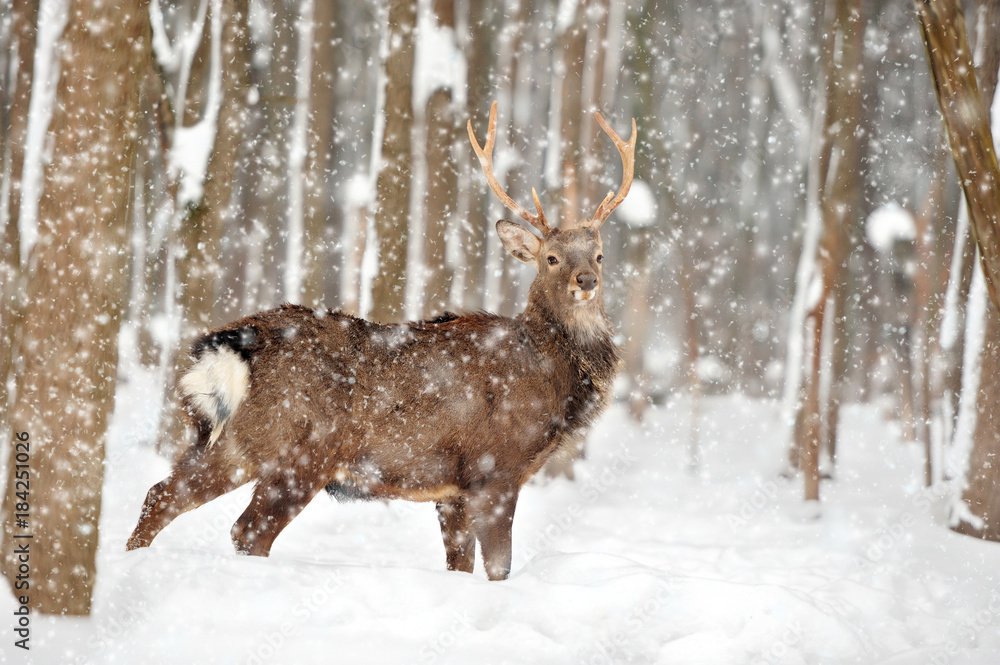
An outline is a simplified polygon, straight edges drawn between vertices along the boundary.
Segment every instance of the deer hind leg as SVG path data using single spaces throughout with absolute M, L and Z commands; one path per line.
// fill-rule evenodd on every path
M 472 573 L 474 569 L 474 560 L 476 536 L 472 533 L 467 508 L 466 498 L 460 497 L 450 501 L 436 504 L 446 555 L 447 566 L 448 570 Z
M 472 530 L 481 545 L 482 556 L 488 578 L 492 580 L 502 580 L 508 577 L 511 564 L 511 528 L 518 495 L 517 489 L 506 489 L 502 490 L 486 492 L 474 498 L 471 503 L 472 513 Z
M 195 445 L 188 449 L 182 458 L 175 465 L 169 477 L 153 486 L 147 494 L 137 525 L 126 545 L 128 551 L 149 545 L 158 533 L 179 516 L 243 485 L 249 479 L 227 459 L 220 444 L 210 448 L 203 445 Z
M 324 483 L 316 478 L 317 474 L 299 466 L 289 470 L 279 470 L 261 478 L 256 487 L 250 504 L 231 529 L 232 540 L 238 553 L 267 557 L 274 541 L 279 534 L 305 507 L 323 487 Z

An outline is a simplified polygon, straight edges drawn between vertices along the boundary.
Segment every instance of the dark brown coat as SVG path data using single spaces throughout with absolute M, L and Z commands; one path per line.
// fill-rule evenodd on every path
M 197 430 L 197 439 L 166 479 L 151 488 L 127 548 L 144 547 L 177 516 L 253 480 L 256 484 L 252 501 L 231 530 L 237 551 L 266 556 L 279 532 L 324 488 L 338 499 L 402 499 L 437 503 L 449 569 L 472 572 L 475 541 L 480 540 L 488 577 L 505 579 L 510 569 L 512 520 L 520 489 L 562 443 L 578 439 L 610 401 L 619 359 L 603 304 L 601 224 L 628 191 L 635 137 L 628 144 L 615 137 L 625 165 L 624 186 L 612 202 L 610 194 L 594 216 L 566 230 L 549 228 L 540 209 L 536 216 L 514 208 L 543 233 L 541 239 L 520 225 L 500 220 L 496 228 L 508 253 L 538 269 L 524 313 L 512 319 L 483 313 L 384 326 L 340 313 L 288 305 L 253 315 L 204 335 L 192 346 L 193 366 L 179 381 L 185 404 Z M 486 154 L 475 144 L 491 185 L 509 207 L 512 203 L 492 178 L 491 153 L 496 120 L 493 106 Z

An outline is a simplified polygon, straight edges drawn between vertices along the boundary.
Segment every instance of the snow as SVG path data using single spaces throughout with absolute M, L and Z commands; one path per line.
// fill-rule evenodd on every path
M 723 383 L 729 379 L 731 373 L 723 361 L 714 355 L 700 355 L 697 360 L 697 373 L 699 381 L 704 384 Z
M 168 37 L 160 0 L 152 0 L 149 11 L 151 30 L 151 40 L 153 52 L 160 67 L 167 72 L 176 72 L 181 63 L 180 54 L 180 48 L 176 49 L 173 48 Z
M 808 170 L 802 247 L 795 275 L 795 288 L 788 319 L 788 338 L 784 368 L 783 409 L 782 419 L 786 426 L 786 441 L 791 442 L 794 419 L 803 377 L 802 367 L 806 354 L 805 332 L 807 312 L 818 303 L 819 297 L 815 295 L 817 281 L 823 279 L 817 268 L 817 256 L 822 228 L 822 218 L 819 200 L 821 184 L 819 180 L 819 150 L 815 147 L 822 144 L 823 121 L 826 103 L 823 97 L 822 86 L 817 86 L 817 90 L 811 129 L 812 151 Z
M 447 572 L 433 506 L 401 502 L 336 504 L 321 495 L 280 535 L 268 560 L 234 555 L 228 529 L 250 499 L 247 487 L 177 519 L 147 550 L 123 551 L 148 487 L 166 475 L 169 465 L 148 448 L 157 426 L 148 409 L 119 409 L 109 443 L 94 610 L 91 619 L 33 616 L 32 663 L 286 663 L 290 662 L 569 663 L 934 663 L 993 664 L 1000 658 L 999 593 L 1000 545 L 957 535 L 943 527 L 940 495 L 921 489 L 922 450 L 900 442 L 875 405 L 846 407 L 838 481 L 825 484 L 822 519 L 802 520 L 801 480 L 769 476 L 770 463 L 782 445 L 779 403 L 726 397 L 704 399 L 700 427 L 702 465 L 697 476 L 686 472 L 687 399 L 674 398 L 637 425 L 617 406 L 597 426 L 575 482 L 560 480 L 525 487 L 515 520 L 513 570 L 508 582 L 487 582 L 480 561 L 475 575 Z M 118 404 L 158 403 L 155 377 L 131 372 Z M 0 594 L 0 611 L 10 618 L 14 602 L 8 590 Z M 12 642 L 11 622 L 0 622 L 0 640 Z
M 781 56 L 782 46 L 780 33 L 770 22 L 770 11 L 762 25 L 761 44 L 766 64 L 765 71 L 769 72 L 776 99 L 780 102 L 781 109 L 788 118 L 795 129 L 799 139 L 800 152 L 803 156 L 807 154 L 807 140 L 811 133 L 807 108 L 801 98 L 798 86 L 793 75 L 784 64 Z
M 964 353 L 962 368 L 962 388 L 959 398 L 958 414 L 955 427 L 954 442 L 947 460 L 949 475 L 955 479 L 956 490 L 953 505 L 956 517 L 963 516 L 967 511 L 961 498 L 961 491 L 965 490 L 970 456 L 974 445 L 974 436 L 978 412 L 977 405 L 981 375 L 982 353 L 985 342 L 989 298 L 984 274 L 979 264 L 978 250 L 973 258 L 976 264 L 967 300 Z
M 439 89 L 452 90 L 454 107 L 459 110 L 465 107 L 465 100 L 467 76 L 467 67 L 464 54 L 458 45 L 458 40 L 454 29 L 438 24 L 427 2 L 422 2 L 419 7 L 414 57 L 413 93 L 413 104 L 416 109 L 425 109 L 432 94 Z
M 903 241 L 913 241 L 916 237 L 916 226 L 912 215 L 897 203 L 890 202 L 875 209 L 868 217 L 865 224 L 865 237 L 869 244 L 878 252 L 887 254 L 891 252 L 896 242 Z
M 569 30 L 573 25 L 579 11 L 579 0 L 560 0 L 556 15 L 555 28 L 556 34 L 562 34 Z
M 645 181 L 635 179 L 632 183 L 628 194 L 617 210 L 617 217 L 631 228 L 644 228 L 653 225 L 657 219 L 657 203 L 651 188 Z
M 213 119 L 207 123 L 204 119 L 190 126 L 177 128 L 174 133 L 170 154 L 170 163 L 174 171 L 174 176 L 179 178 L 180 186 L 178 197 L 179 208 L 183 208 L 189 205 L 196 205 L 203 197 L 205 176 L 214 146 L 216 127 Z
M 182 104 L 176 112 L 176 122 L 169 154 L 169 167 L 171 175 L 179 181 L 177 207 L 181 210 L 199 203 L 203 197 L 209 162 L 215 143 L 219 115 L 223 100 L 222 77 L 222 0 L 211 0 L 211 35 L 210 68 L 204 114 L 200 120 L 191 126 L 184 126 L 182 122 L 184 114 Z M 200 18 L 182 40 L 185 65 L 180 97 L 184 101 L 193 55 L 197 49 L 197 40 L 192 38 L 200 36 L 200 26 L 204 23 L 204 1 L 199 10 Z
M 946 289 L 940 329 L 940 343 L 942 349 L 949 350 L 953 348 L 959 334 L 960 317 L 959 312 L 959 296 L 964 248 L 969 235 L 969 217 L 968 208 L 965 204 L 963 195 L 959 205 L 954 244 L 948 273 L 949 277 Z
M 22 179 L 21 207 L 19 212 L 20 244 L 20 257 L 25 264 L 38 235 L 38 206 L 42 192 L 43 171 L 51 156 L 51 148 L 48 138 L 48 128 L 51 121 L 60 69 L 58 42 L 66 25 L 69 13 L 67 0 L 43 0 L 39 6 L 39 16 L 34 59 L 33 84 L 29 107 Z

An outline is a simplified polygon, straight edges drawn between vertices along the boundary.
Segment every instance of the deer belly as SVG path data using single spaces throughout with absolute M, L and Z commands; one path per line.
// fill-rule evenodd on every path
M 358 469 L 342 467 L 337 469 L 325 488 L 328 494 L 339 502 L 397 499 L 419 502 L 442 502 L 455 498 L 461 491 L 455 483 L 442 482 L 439 478 L 424 483 L 418 478 L 385 478 L 373 465 Z

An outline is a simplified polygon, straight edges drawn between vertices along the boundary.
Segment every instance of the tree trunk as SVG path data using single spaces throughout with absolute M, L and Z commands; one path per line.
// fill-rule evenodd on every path
M 811 312 L 809 302 L 812 283 L 816 276 L 816 257 L 819 253 L 823 230 L 821 208 L 822 194 L 828 167 L 829 155 L 825 121 L 828 114 L 829 61 L 832 57 L 832 31 L 827 30 L 828 38 L 823 50 L 816 83 L 813 87 L 813 111 L 809 137 L 809 160 L 807 172 L 802 248 L 795 275 L 794 294 L 790 310 L 785 369 L 783 403 L 783 419 L 790 424 L 789 470 L 801 468 L 802 451 L 807 438 L 806 423 L 809 373 L 808 350 Z M 826 27 L 833 21 L 831 9 L 827 3 L 826 14 L 831 15 L 816 22 Z
M 329 262 L 325 233 L 330 210 L 329 186 L 327 180 L 334 109 L 333 85 L 334 59 L 334 14 L 337 3 L 322 1 L 304 0 L 299 3 L 295 26 L 297 45 L 293 67 L 295 74 L 295 91 L 293 117 L 287 136 L 289 166 L 287 188 L 288 197 L 284 300 L 316 308 L 323 302 L 325 269 Z
M 977 268 L 975 241 L 967 227 L 969 208 L 962 193 L 957 197 L 956 222 L 952 227 L 955 233 L 949 233 L 950 238 L 941 238 L 952 245 L 945 251 L 951 255 L 945 276 L 945 290 L 950 282 L 955 282 L 954 301 L 951 305 L 954 318 L 949 327 L 956 333 L 940 338 L 943 368 L 936 387 L 941 393 L 943 417 L 950 419 L 945 424 L 946 431 L 952 435 L 948 443 L 955 444 L 961 395 L 965 357 L 965 343 L 966 313 L 974 272 Z M 983 44 L 984 48 L 979 50 L 987 61 L 977 64 L 977 80 L 985 98 L 992 98 L 997 76 L 997 63 L 1000 58 L 1000 45 L 997 41 L 997 11 L 1000 7 L 997 0 L 987 0 L 987 20 L 977 21 L 974 37 L 976 44 Z M 958 184 L 952 176 L 950 188 L 954 188 Z
M 4 508 L 4 571 L 14 589 L 16 575 L 23 571 L 13 554 L 16 545 L 28 545 L 30 588 L 14 594 L 27 595 L 30 608 L 43 613 L 88 615 L 96 575 L 95 560 L 101 504 L 105 437 L 114 402 L 117 361 L 117 340 L 126 291 L 127 219 L 130 206 L 130 177 L 136 145 L 140 85 L 149 59 L 146 2 L 73 2 L 61 44 L 61 73 L 50 130 L 53 157 L 45 172 L 39 209 L 39 235 L 32 249 L 20 344 L 22 366 L 18 374 L 12 427 L 29 442 L 27 467 L 30 486 L 26 501 L 16 484 L 8 484 Z M 23 463 L 11 445 L 10 468 Z
M 824 244 L 828 259 L 823 265 L 829 272 L 824 281 L 831 285 L 835 319 L 831 328 L 831 343 L 832 365 L 830 369 L 829 394 L 825 395 L 824 446 L 832 462 L 835 458 L 840 406 L 848 368 L 847 332 L 848 258 L 851 251 L 852 237 L 860 237 L 861 233 L 851 233 L 859 224 L 862 190 L 862 143 L 859 128 L 862 124 L 861 106 L 863 75 L 863 48 L 864 16 L 860 0 L 837 2 L 836 28 L 843 37 L 833 68 L 828 110 L 834 114 L 833 123 L 828 123 L 828 135 L 833 142 L 830 167 L 834 178 L 826 180 L 831 189 L 825 193 L 824 223 L 831 237 Z
M 624 264 L 632 275 L 626 283 L 627 303 L 623 319 L 625 373 L 630 387 L 629 414 L 638 421 L 650 404 L 647 384 L 644 351 L 650 345 L 649 305 L 652 259 L 659 245 L 657 232 L 651 227 L 628 228 L 623 224 L 619 229 L 626 251 Z M 666 148 L 667 142 L 657 110 L 656 87 L 660 80 L 653 51 L 658 46 L 652 30 L 655 22 L 668 18 L 657 14 L 659 10 L 654 2 L 647 2 L 644 10 L 651 18 L 635 25 L 635 64 L 639 104 L 636 115 L 648 121 L 642 129 L 642 138 L 637 145 L 637 161 L 643 165 L 643 178 L 651 187 L 658 205 L 655 219 L 668 219 L 673 227 L 676 202 L 671 186 L 669 155 Z M 581 137 L 584 168 L 581 173 L 583 215 L 590 215 L 605 193 L 598 189 L 602 168 L 609 171 L 611 162 L 599 160 L 595 136 L 596 123 L 590 121 L 592 113 L 586 113 L 581 121 L 585 129 Z M 591 25 L 591 33 L 597 43 L 592 47 L 589 37 L 587 52 L 597 51 L 600 57 L 594 56 L 593 71 L 584 70 L 588 81 L 585 103 L 595 107 L 601 98 L 605 30 Z M 692 407 L 695 411 L 700 398 L 700 383 L 697 378 L 697 324 L 687 320 L 685 334 L 690 352 L 690 338 L 695 338 L 693 356 L 689 359 L 695 369 L 688 373 L 688 387 L 692 395 Z M 695 307 L 690 273 L 680 276 L 685 306 Z M 697 433 L 695 424 L 691 432 L 692 467 L 697 465 Z M 694 262 L 685 248 L 680 271 L 687 272 Z M 601 16 L 607 17 L 607 4 L 600 0 L 594 5 Z
M 966 330 L 968 305 L 974 271 L 979 269 L 976 263 L 976 254 L 975 243 L 968 228 L 956 221 L 953 252 L 952 267 L 957 269 L 955 274 L 949 273 L 948 280 L 958 280 L 955 296 L 955 312 L 956 320 L 951 324 L 956 333 L 947 351 L 945 369 L 941 381 L 945 399 L 948 399 L 947 411 L 952 417 L 951 427 L 953 434 L 957 434 L 957 426 L 961 394 L 966 340 L 962 331 Z M 963 194 L 959 193 L 957 206 L 963 209 L 955 211 L 957 220 L 968 214 L 968 209 Z M 954 253 L 958 253 L 958 257 L 954 258 Z M 961 263 L 955 265 L 956 260 Z
M 586 45 L 582 67 L 580 131 L 579 135 L 581 160 L 579 177 L 580 187 L 580 208 L 578 215 L 591 215 L 606 193 L 601 188 L 601 178 L 608 166 L 600 158 L 599 143 L 603 137 L 593 113 L 597 111 L 604 113 L 612 110 L 601 108 L 604 95 L 604 72 L 609 24 L 609 0 L 592 0 L 586 11 Z M 648 84 L 649 95 L 642 94 L 642 101 L 653 105 L 655 98 L 652 92 L 653 84 L 651 79 Z M 656 7 L 647 3 L 646 11 L 652 19 L 655 15 Z M 651 71 L 657 59 L 644 63 Z M 648 85 L 640 78 L 640 90 Z M 651 120 L 657 115 L 645 116 Z M 644 174 L 643 179 L 649 180 L 649 176 Z
M 958 532 L 990 540 L 1000 541 L 1000 469 L 1000 415 L 995 407 L 1000 396 L 1000 316 L 997 291 L 1000 263 L 1000 237 L 997 226 L 1000 215 L 1000 186 L 987 109 L 982 100 L 993 101 L 997 82 L 997 63 L 1000 58 L 996 45 L 996 3 L 990 2 L 987 8 L 984 60 L 979 71 L 973 69 L 961 6 L 949 0 L 916 0 L 921 29 L 941 111 L 970 216 L 971 228 L 980 252 L 981 264 L 992 303 L 987 309 L 985 339 L 981 360 L 980 384 L 976 398 L 976 420 L 966 488 L 962 498 L 981 523 L 960 522 L 954 529 Z M 977 74 L 982 84 L 982 98 L 977 85 Z
M 6 130 L 1 150 L 0 175 L 10 184 L 7 201 L 0 201 L 0 210 L 6 207 L 6 219 L 0 251 L 0 363 L 0 436 L 7 440 L 11 395 L 8 395 L 8 382 L 14 357 L 14 346 L 23 296 L 19 226 L 24 153 L 27 136 L 27 126 L 36 38 L 38 3 L 30 0 L 15 0 L 12 7 L 11 23 L 12 49 L 17 51 L 16 73 L 0 100 L 4 112 L 2 120 Z
M 970 211 L 971 227 L 979 250 L 988 292 L 995 307 L 1000 307 L 1000 197 L 1000 175 L 990 131 L 988 114 L 982 103 L 971 56 L 961 4 L 956 0 L 915 0 L 922 35 L 940 110 L 943 118 L 956 167 Z
M 184 449 L 188 442 L 185 419 L 173 387 L 188 363 L 187 344 L 193 336 L 211 327 L 218 281 L 222 272 L 220 261 L 221 240 L 236 168 L 238 152 L 247 113 L 246 94 L 249 57 L 248 40 L 248 0 L 223 0 L 221 16 L 222 26 L 221 58 L 222 98 L 216 122 L 216 137 L 206 171 L 202 198 L 187 209 L 178 229 L 180 253 L 176 266 L 176 278 L 179 286 L 178 309 L 181 318 L 179 348 L 169 349 L 172 359 L 166 382 L 165 407 L 160 450 L 171 456 Z M 192 90 L 206 97 L 211 68 L 199 65 L 192 70 L 200 74 L 192 79 Z M 203 51 L 211 51 L 211 31 L 208 24 L 216 18 L 210 16 L 206 21 L 203 44 L 210 44 Z M 191 112 L 188 122 L 198 121 L 197 109 L 188 103 Z M 208 54 L 203 52 L 201 60 L 208 59 Z
M 914 332 L 912 385 L 916 396 L 915 403 L 916 410 L 915 429 L 916 440 L 923 445 L 925 453 L 925 486 L 929 487 L 934 483 L 936 471 L 933 449 L 931 394 L 931 378 L 932 358 L 937 354 L 938 290 L 932 290 L 932 278 L 937 273 L 934 238 L 938 234 L 934 226 L 939 218 L 945 183 L 942 175 L 935 175 L 916 219 L 916 265 L 914 273 L 914 293 L 911 317 Z
M 463 178 L 468 198 L 468 208 L 462 212 L 464 227 L 462 250 L 465 263 L 460 282 L 463 289 L 458 303 L 463 309 L 474 310 L 484 308 L 487 255 L 493 233 L 493 221 L 489 219 L 490 195 L 476 159 L 465 159 L 463 163 Z M 467 118 L 481 118 L 485 117 L 495 96 L 494 80 L 497 24 L 496 15 L 500 13 L 494 5 L 500 3 L 472 2 L 468 5 L 468 37 L 464 48 L 467 62 L 467 87 L 466 114 Z M 467 143 L 463 149 L 472 152 Z M 511 118 L 515 114 L 510 108 Z
M 388 54 L 385 63 L 385 129 L 382 146 L 382 159 L 377 181 L 377 197 L 375 219 L 379 258 L 379 268 L 373 283 L 373 301 L 370 319 L 380 322 L 398 321 L 405 313 L 405 289 L 412 163 L 411 132 L 413 119 L 412 84 L 416 22 L 416 0 L 391 0 L 389 6 Z
M 968 465 L 969 471 L 962 497 L 972 514 L 982 520 L 978 525 L 963 521 L 954 526 L 957 532 L 989 540 L 1000 541 L 1000 493 L 997 489 L 1000 485 L 1000 412 L 996 407 L 1000 390 L 1000 315 L 992 304 L 987 307 L 985 339 L 981 357 L 980 383 L 976 399 L 976 419 L 973 437 L 973 446 Z
M 455 151 L 462 142 L 455 111 L 453 91 L 446 86 L 432 92 L 426 107 L 427 139 L 426 153 L 427 177 L 424 235 L 424 269 L 426 274 L 423 314 L 428 317 L 440 314 L 448 307 L 452 280 L 451 268 L 447 264 L 446 250 L 448 233 L 456 227 L 454 218 L 458 199 L 458 171 Z M 455 11 L 454 0 L 436 0 L 433 4 L 433 14 L 438 26 L 455 32 Z
M 700 433 L 701 405 L 703 391 L 699 375 L 700 338 L 698 310 L 694 283 L 695 273 L 694 262 L 683 247 L 680 269 L 680 285 L 682 302 L 684 347 L 683 355 L 686 381 L 691 399 L 691 409 L 688 436 L 688 468 L 695 473 L 701 466 Z
M 512 152 L 520 157 L 505 173 L 507 190 L 515 200 L 529 201 L 530 186 L 526 181 L 534 145 L 527 140 L 528 132 L 539 131 L 539 127 L 519 125 L 518 121 L 524 122 L 524 118 L 519 118 L 516 112 L 515 100 L 531 99 L 531 86 L 538 84 L 533 73 L 534 60 L 529 56 L 535 42 L 528 30 L 534 27 L 531 23 L 531 3 L 521 0 L 508 0 L 512 9 L 516 9 L 516 15 L 512 14 L 502 32 L 500 53 L 506 53 L 498 67 L 504 86 L 499 95 L 501 99 L 500 105 L 510 109 L 506 140 Z M 524 274 L 524 265 L 505 251 L 501 251 L 502 276 L 499 288 L 499 306 L 497 313 L 506 316 L 515 316 L 523 307 L 523 291 L 520 277 Z
M 798 464 L 804 475 L 804 500 L 809 501 L 818 501 L 820 485 L 819 454 L 822 435 L 822 406 L 820 398 L 820 379 L 823 339 L 823 325 L 825 309 L 829 301 L 825 292 L 818 307 L 807 319 L 807 337 L 810 341 L 808 355 L 804 358 L 808 365 L 804 387 L 805 394 L 801 416 L 802 440 L 799 446 L 799 457 Z
M 811 361 L 805 372 L 802 422 L 804 426 L 799 458 L 805 478 L 805 500 L 819 500 L 819 449 L 834 450 L 841 386 L 846 363 L 836 363 L 826 369 L 822 361 L 828 344 L 832 354 L 844 353 L 842 339 L 838 342 L 837 325 L 826 325 L 825 316 L 841 317 L 846 299 L 846 260 L 850 237 L 849 230 L 857 212 L 861 191 L 859 178 L 861 149 L 857 128 L 860 118 L 862 51 L 862 14 L 859 0 L 832 0 L 827 9 L 828 31 L 825 62 L 826 102 L 822 149 L 829 151 L 825 159 L 820 159 L 821 170 L 817 179 L 823 231 L 816 258 L 818 275 L 821 279 L 822 291 L 810 316 L 812 335 Z M 822 394 L 823 370 L 829 371 L 829 394 Z
M 181 223 L 180 237 L 183 249 L 177 268 L 178 280 L 181 286 L 180 305 L 183 319 L 182 340 L 213 325 L 213 306 L 220 272 L 220 245 L 235 172 L 238 152 L 247 113 L 246 107 L 249 53 L 248 42 L 248 0 L 222 0 L 222 104 L 218 114 L 216 139 L 208 164 L 202 198 L 190 208 Z M 206 71 L 192 84 L 199 90 L 208 86 Z M 206 42 L 212 39 L 206 25 Z
M 559 112 L 560 128 L 560 185 L 559 226 L 567 229 L 581 217 L 580 203 L 581 193 L 579 168 L 580 158 L 580 131 L 582 111 L 582 84 L 586 37 L 585 11 L 577 6 L 572 22 L 559 37 L 557 60 L 555 71 L 560 91 L 560 108 Z
M 316 0 L 313 21 L 312 70 L 309 109 L 309 148 L 306 161 L 307 173 L 305 188 L 303 277 L 301 303 L 311 307 L 318 307 L 324 302 L 329 264 L 331 259 L 328 242 L 332 236 L 331 219 L 332 184 L 330 180 L 331 144 L 336 105 L 334 90 L 334 78 L 337 68 L 335 45 L 338 4 L 327 0 Z

